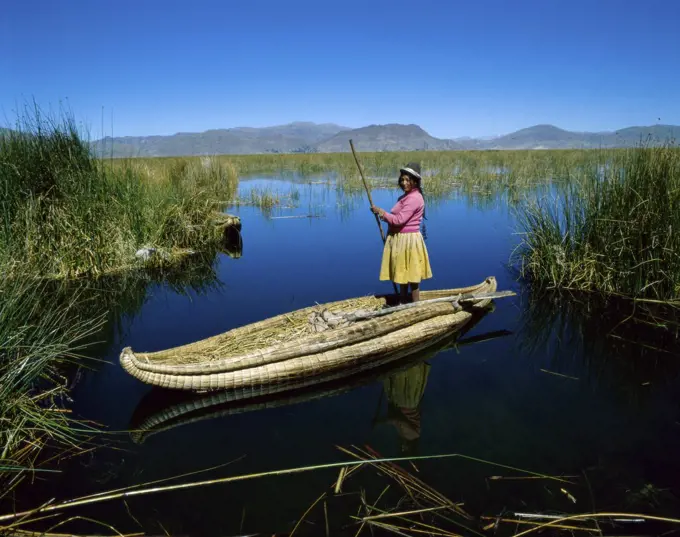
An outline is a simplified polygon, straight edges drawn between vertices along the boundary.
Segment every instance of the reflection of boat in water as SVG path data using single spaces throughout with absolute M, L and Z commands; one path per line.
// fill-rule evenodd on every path
M 337 379 L 332 376 L 315 378 L 313 383 L 290 383 L 284 393 L 256 395 L 246 390 L 229 390 L 204 394 L 198 394 L 153 388 L 139 403 L 131 419 L 130 427 L 132 440 L 141 444 L 148 436 L 188 424 L 237 414 L 286 406 L 341 394 L 382 379 L 386 382 L 398 382 L 395 376 L 411 370 L 442 351 L 484 341 L 509 334 L 504 330 L 462 339 L 462 337 L 478 324 L 494 306 L 490 306 L 477 312 L 463 330 L 451 334 L 448 338 L 426 348 L 363 374 L 354 375 L 348 378 Z
M 368 296 L 312 306 L 237 328 L 197 342 L 156 352 L 139 353 L 126 346 L 120 354 L 121 365 L 130 374 L 145 383 L 166 388 L 196 391 L 221 390 L 255 390 L 262 394 L 271 394 L 290 389 L 288 384 L 317 383 L 320 376 L 345 377 L 380 366 L 428 347 L 466 325 L 477 311 L 487 306 L 492 298 L 514 293 L 495 293 L 497 285 L 495 277 L 489 277 L 479 284 L 463 288 L 420 292 L 422 301 L 397 307 L 388 307 L 393 296 Z

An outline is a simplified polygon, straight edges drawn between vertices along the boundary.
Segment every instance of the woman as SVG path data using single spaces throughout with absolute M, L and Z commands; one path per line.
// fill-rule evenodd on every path
M 390 280 L 400 285 L 400 292 L 403 303 L 407 301 L 410 285 L 412 302 L 419 301 L 419 289 L 421 280 L 431 278 L 432 274 L 428 253 L 420 229 L 425 207 L 421 186 L 420 164 L 410 163 L 405 167 L 400 169 L 399 186 L 404 192 L 389 213 L 372 204 L 371 211 L 389 224 L 388 236 L 385 243 L 380 273 L 380 281 Z

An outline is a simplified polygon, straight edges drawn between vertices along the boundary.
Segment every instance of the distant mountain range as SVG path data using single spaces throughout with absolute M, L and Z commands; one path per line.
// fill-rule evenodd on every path
M 434 138 L 418 125 L 388 124 L 386 125 L 373 125 L 351 130 L 343 129 L 332 137 L 319 143 L 316 147 L 318 152 L 344 152 L 350 150 L 348 140 L 352 139 L 356 149 L 360 151 L 405 151 L 425 149 L 434 150 L 444 150 L 463 149 L 462 145 L 452 140 Z
M 259 128 L 243 127 L 205 131 L 200 133 L 180 133 L 165 136 L 109 137 L 92 142 L 94 150 L 107 156 L 125 157 L 187 156 L 196 155 L 229 154 L 331 152 L 345 152 L 350 150 L 348 140 L 352 138 L 358 151 L 464 150 L 517 149 L 548 149 L 632 147 L 643 141 L 659 143 L 680 139 L 680 126 L 667 125 L 635 126 L 608 132 L 578 132 L 564 130 L 552 125 L 535 125 L 506 135 L 494 137 L 445 139 L 435 138 L 417 125 L 391 124 L 367 126 L 355 129 L 329 123 L 294 122 L 289 124 Z
M 680 136 L 680 126 L 667 125 L 635 126 L 608 132 L 587 132 L 567 131 L 551 125 L 537 125 L 529 128 L 522 129 L 510 134 L 486 140 L 471 140 L 468 144 L 468 148 L 473 149 L 550 149 L 631 147 L 644 142 L 656 144 L 677 140 Z

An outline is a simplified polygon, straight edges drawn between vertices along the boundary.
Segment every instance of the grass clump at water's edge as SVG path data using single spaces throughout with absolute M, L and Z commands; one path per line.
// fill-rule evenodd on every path
M 20 118 L 16 130 L 0 133 L 0 272 L 0 450 L 0 497 L 9 491 L 23 476 L 25 471 L 46 462 L 37 456 L 47 447 L 79 449 L 85 433 L 95 430 L 71 417 L 68 410 L 70 382 L 67 376 L 70 369 L 83 363 L 82 351 L 105 333 L 108 306 L 119 307 L 105 290 L 95 296 L 83 289 L 74 289 L 57 279 L 108 274 L 124 267 L 139 267 L 135 254 L 140 247 L 155 248 L 164 254 L 151 264 L 165 265 L 168 258 L 174 264 L 173 254 L 193 249 L 203 261 L 216 255 L 226 220 L 216 209 L 232 196 L 237 184 L 236 170 L 228 164 L 208 159 L 198 161 L 178 160 L 169 166 L 149 168 L 139 161 L 99 161 L 68 116 L 55 120 L 45 117 L 37 109 Z
M 660 147 L 640 147 L 611 153 L 605 166 L 592 166 L 583 172 L 573 171 L 567 182 L 559 188 L 553 200 L 541 199 L 523 204 L 518 210 L 519 224 L 525 236 L 514 256 L 522 275 L 533 282 L 550 287 L 602 292 L 649 300 L 676 301 L 680 298 L 680 164 L 680 149 L 671 145 Z
M 185 249 L 199 250 L 215 239 L 212 217 L 223 201 L 231 199 L 237 184 L 236 170 L 228 164 L 211 159 L 176 159 L 166 165 L 148 166 L 145 161 L 126 160 L 113 163 L 96 159 L 88 143 L 81 138 L 73 120 L 67 117 L 57 121 L 45 117 L 36 111 L 19 118 L 18 129 L 0 136 L 0 203 L 3 217 L 0 228 L 0 254 L 11 262 L 6 271 L 10 273 L 17 266 L 38 266 L 50 276 L 67 277 L 102 274 L 134 262 L 136 250 L 143 247 L 153 247 L 169 252 Z
M 54 463 L 68 450 L 73 456 L 86 451 L 85 439 L 94 442 L 102 428 L 72 417 L 70 413 L 70 391 L 80 378 L 82 369 L 98 367 L 96 360 L 87 357 L 104 355 L 110 343 L 120 337 L 125 330 L 126 319 L 138 312 L 147 299 L 149 286 L 163 284 L 179 294 L 201 294 L 220 287 L 214 268 L 209 261 L 215 258 L 214 253 L 200 254 L 168 267 L 129 271 L 115 277 L 102 277 L 97 279 L 51 280 L 35 277 L 32 267 L 25 267 L 25 272 L 0 280 L 0 451 L 0 499 L 31 471 L 44 472 L 53 470 Z
M 79 354 L 88 339 L 102 326 L 103 318 L 99 316 L 82 317 L 75 314 L 79 299 L 74 294 L 67 298 L 51 289 L 47 281 L 37 281 L 27 274 L 23 277 L 3 278 L 0 282 L 0 447 L 3 453 L 0 462 L 0 477 L 5 481 L 33 464 L 39 451 L 47 445 L 66 447 L 73 446 L 79 436 L 73 421 L 64 408 L 68 393 L 67 379 L 62 375 L 61 367 L 81 359 Z

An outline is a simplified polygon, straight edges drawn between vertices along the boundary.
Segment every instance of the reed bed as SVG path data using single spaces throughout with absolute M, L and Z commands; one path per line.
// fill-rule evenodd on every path
M 296 208 L 299 204 L 300 198 L 300 194 L 298 189 L 294 187 L 285 192 L 269 187 L 253 187 L 245 189 L 229 202 L 229 207 L 236 207 L 247 206 L 259 208 L 266 215 L 271 215 L 275 209 L 291 209 Z
M 412 160 L 420 160 L 425 177 L 423 185 L 428 199 L 435 200 L 446 197 L 455 192 L 461 192 L 474 198 L 497 197 L 502 194 L 514 200 L 523 192 L 564 180 L 571 170 L 587 167 L 602 157 L 601 152 L 585 150 L 560 150 L 538 151 L 523 150 L 519 151 L 424 151 L 402 152 L 360 152 L 360 159 L 372 189 L 395 188 L 399 168 Z M 222 155 L 213 157 L 219 162 L 227 163 L 235 168 L 240 177 L 264 174 L 302 183 L 317 182 L 325 175 L 325 181 L 333 185 L 344 194 L 361 194 L 364 188 L 351 152 L 326 154 L 290 154 Z M 138 160 L 149 166 L 167 166 L 179 159 L 173 158 L 146 158 Z
M 513 257 L 523 277 L 539 285 L 556 288 L 599 292 L 646 300 L 669 301 L 680 304 L 680 212 L 680 148 L 668 144 L 662 147 L 641 147 L 604 154 L 587 164 L 568 169 L 567 181 L 554 191 L 552 196 L 521 204 L 517 213 L 523 241 Z
M 416 151 L 408 152 L 360 152 L 359 157 L 371 189 L 397 189 L 397 177 L 399 168 L 409 161 L 420 160 L 424 175 L 423 188 L 429 204 L 435 204 L 452 196 L 463 196 L 473 204 L 485 206 L 502 203 L 517 206 L 528 196 L 542 195 L 557 186 L 561 187 L 607 166 L 611 161 L 625 159 L 627 149 L 583 150 L 563 150 Z M 284 179 L 299 184 L 327 184 L 345 199 L 363 195 L 364 187 L 348 145 L 348 152 L 324 154 L 318 153 L 237 155 L 219 155 L 211 157 L 213 161 L 231 167 L 241 179 L 256 176 Z M 296 199 L 265 189 L 231 200 L 232 206 L 249 205 L 260 207 L 269 214 L 275 207 L 295 206 Z M 197 162 L 207 157 L 192 157 L 186 158 L 165 157 L 132 159 L 150 169 L 164 170 L 181 162 Z
M 230 200 L 237 187 L 236 170 L 227 163 L 209 159 L 180 159 L 155 163 L 152 167 L 145 161 L 132 160 L 102 161 L 96 159 L 88 143 L 81 138 L 74 120 L 68 116 L 51 119 L 35 109 L 18 118 L 16 130 L 0 137 L 0 202 L 3 218 L 0 228 L 0 251 L 4 257 L 12 259 L 14 263 L 6 268 L 8 274 L 17 266 L 38 266 L 44 275 L 55 277 L 97 276 L 133 262 L 138 249 L 144 247 L 155 248 L 169 254 L 166 259 L 172 258 L 174 253 L 189 249 L 200 250 L 214 240 L 214 229 L 209 224 L 211 216 L 224 200 Z
M 204 293 L 216 286 L 216 276 L 211 261 L 213 256 L 187 259 L 177 265 L 126 272 L 119 277 L 104 277 L 96 279 L 56 280 L 42 278 L 36 267 L 13 267 L 13 277 L 0 279 L 0 444 L 2 451 L 0 463 L 0 498 L 7 496 L 20 481 L 26 480 L 34 473 L 46 476 L 55 471 L 55 460 L 80 454 L 99 437 L 100 427 L 75 419 L 70 412 L 70 391 L 81 377 L 83 370 L 98 365 L 88 357 L 98 353 L 97 348 L 115 339 L 115 330 L 123 331 L 125 318 L 138 312 L 146 300 L 148 286 L 162 284 L 179 293 Z
M 250 204 L 265 209 L 272 209 L 276 206 L 281 205 L 281 198 L 279 195 L 267 190 L 262 190 L 254 188 L 250 190 L 248 197 Z

